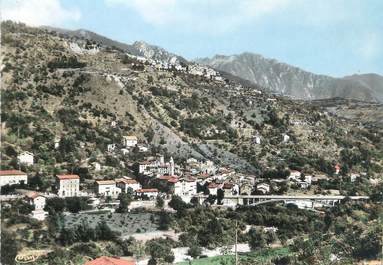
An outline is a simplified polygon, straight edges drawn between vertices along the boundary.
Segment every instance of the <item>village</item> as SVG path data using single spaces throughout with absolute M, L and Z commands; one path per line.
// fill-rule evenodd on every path
M 211 160 L 200 161 L 194 158 L 188 158 L 182 166 L 175 163 L 173 157 L 166 158 L 162 155 L 156 156 L 145 156 L 146 159 L 132 166 L 130 176 L 117 176 L 113 178 L 82 182 L 79 175 L 69 173 L 55 175 L 56 182 L 54 188 L 51 192 L 42 193 L 36 190 L 28 189 L 28 174 L 16 169 L 0 171 L 1 188 L 15 186 L 19 187 L 11 194 L 1 194 L 2 201 L 23 198 L 34 207 L 30 217 L 40 220 L 44 220 L 48 213 L 44 210 L 46 199 L 54 197 L 86 197 L 88 205 L 95 210 L 100 209 L 114 211 L 119 206 L 119 194 L 129 193 L 135 199 L 130 206 L 155 208 L 156 199 L 160 197 L 167 202 L 174 196 L 179 196 L 185 203 L 189 203 L 200 196 L 204 197 L 204 203 L 220 206 L 227 206 L 234 207 L 238 204 L 251 204 L 247 199 L 232 201 L 222 200 L 226 197 L 239 197 L 245 195 L 314 195 L 311 185 L 315 185 L 320 181 L 324 181 L 330 179 L 325 175 L 306 175 L 301 171 L 285 169 L 284 177 L 268 179 L 260 178 L 254 175 L 243 174 L 228 167 L 219 167 Z M 111 154 L 118 152 L 118 145 L 122 154 L 136 151 L 146 153 L 149 146 L 140 143 L 137 137 L 133 135 L 123 137 L 121 145 L 111 144 L 107 146 L 107 152 Z M 18 164 L 30 167 L 34 162 L 34 155 L 29 152 L 23 152 L 17 156 Z M 290 200 L 287 202 L 303 209 L 312 207 L 310 200 Z M 102 165 L 94 161 L 91 168 L 96 172 L 102 170 Z M 329 190 L 321 195 L 340 195 L 339 190 Z M 354 182 L 361 175 L 354 173 L 349 176 L 349 181 Z M 340 171 L 340 165 L 336 164 L 334 170 L 337 176 Z M 260 144 L 260 136 L 255 136 L 254 140 L 256 144 Z M 288 135 L 282 135 L 283 141 L 288 141 Z
M 30 263 L 34 265 L 71 264 L 89 265 L 110 263 L 147 265 L 164 264 L 313 264 L 311 257 L 333 264 L 351 264 L 355 261 L 377 259 L 379 251 L 382 173 L 381 130 L 360 119 L 351 119 L 346 115 L 338 115 L 336 106 L 324 107 L 261 87 L 207 65 L 203 65 L 146 45 L 126 49 L 117 43 L 105 44 L 53 30 L 44 30 L 8 23 L 5 38 L 6 56 L 4 79 L 7 88 L 2 95 L 2 165 L 0 173 L 2 232 L 2 252 L 7 254 L 0 263 L 11 264 Z

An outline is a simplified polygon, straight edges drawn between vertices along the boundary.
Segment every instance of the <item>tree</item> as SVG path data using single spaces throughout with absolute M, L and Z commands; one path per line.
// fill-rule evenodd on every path
M 118 244 L 114 243 L 116 242 L 111 242 L 106 246 L 106 250 L 114 256 L 123 256 L 124 253 L 122 247 Z
M 88 221 L 82 220 L 81 224 L 78 226 L 77 227 L 76 232 L 78 240 L 82 241 L 83 242 L 87 242 L 91 240 L 96 240 L 97 235 L 96 234 L 95 229 L 94 229 L 89 225 Z
M 117 234 L 113 231 L 110 228 L 105 221 L 99 222 L 95 229 L 97 238 L 103 240 L 115 240 L 117 236 Z
M 271 230 L 272 231 L 268 231 L 266 234 L 266 240 L 267 244 L 270 244 L 276 241 L 277 239 L 276 233 L 275 232 Z
M 60 153 L 61 153 L 65 156 L 70 153 L 76 151 L 76 145 L 77 147 L 76 141 L 73 137 L 69 136 L 66 136 L 60 139 L 59 149 Z M 70 119 L 71 123 L 73 120 L 74 119 Z
M 198 240 L 201 245 L 207 247 L 213 247 L 220 243 L 224 238 L 224 228 L 221 222 L 218 218 L 214 216 L 214 217 L 208 221 L 206 225 L 202 227 L 202 228 L 198 233 Z
M 15 258 L 19 249 L 19 245 L 17 240 L 16 239 L 16 235 L 7 231 L 3 228 L 1 231 L 1 264 L 4 264 L 11 265 L 15 264 Z
M 147 264 L 150 265 L 157 265 L 157 263 L 156 259 L 152 258 L 150 258 Z
M 276 265 L 286 265 L 291 264 L 291 258 L 288 256 L 284 256 L 282 257 L 277 257 L 272 260 L 272 262 Z
M 34 209 L 34 206 L 30 204 L 23 201 L 19 201 L 16 206 L 18 210 L 19 213 L 22 214 L 26 215 L 30 214 Z
M 39 173 L 38 173 L 28 181 L 28 185 L 34 189 L 40 190 L 41 191 L 45 191 L 48 187 L 48 182 L 47 184 L 44 180 L 44 177 Z
M 199 257 L 202 253 L 202 248 L 196 244 L 195 244 L 191 246 L 190 246 L 188 250 L 188 255 L 190 256 L 194 259 Z
M 215 202 L 217 198 L 217 196 L 215 195 L 210 194 L 206 200 L 205 201 L 205 202 L 211 204 L 209 205 L 213 205 Z
M 249 244 L 251 249 L 254 250 L 260 249 L 264 247 L 266 245 L 266 241 L 263 233 L 262 233 L 256 229 L 252 227 L 248 233 L 249 239 Z
M 61 230 L 59 239 L 62 244 L 65 245 L 71 245 L 76 242 L 77 242 L 77 237 L 75 229 L 71 228 L 62 227 L 64 228 Z
M 159 215 L 159 230 L 168 230 L 170 225 L 171 219 L 169 215 L 170 214 L 163 210 L 162 210 Z
M 356 242 L 355 247 L 352 252 L 354 257 L 360 259 L 376 259 L 379 255 L 380 250 L 381 248 L 381 244 L 379 234 L 380 230 L 376 227 L 375 231 L 370 231 L 367 235 L 357 238 L 359 239 L 357 243 Z
M 157 261 L 156 262 L 160 261 L 164 261 L 170 263 L 174 262 L 174 255 L 171 249 L 172 246 L 169 243 L 166 239 L 152 239 L 146 243 L 147 252 L 151 255 L 151 260 Z M 150 263 L 153 264 L 158 264 L 156 263 Z
M 217 204 L 222 204 L 222 202 L 224 198 L 224 190 L 222 189 L 218 189 L 217 192 Z
M 197 206 L 199 203 L 198 198 L 196 197 L 192 197 L 194 198 L 191 198 L 190 202 L 193 206 Z
M 153 139 L 155 133 L 154 132 L 151 128 L 147 130 L 144 135 L 147 139 L 148 142 L 150 143 Z
M 188 208 L 188 204 L 184 202 L 180 196 L 174 195 L 168 205 L 173 208 L 173 209 L 177 211 L 178 214 L 183 214 L 186 210 Z
M 77 213 L 82 210 L 88 209 L 89 208 L 86 202 L 86 199 L 78 197 L 66 197 L 65 200 L 66 207 L 69 211 L 73 213 Z
M 82 256 L 87 256 L 93 258 L 93 259 L 99 256 L 99 254 L 102 250 L 100 248 L 96 243 L 92 242 L 87 242 L 85 243 L 81 243 L 75 244 L 71 247 L 71 251 Z M 106 249 L 111 253 L 112 253 L 109 246 L 107 246 Z
M 161 208 L 161 210 L 164 206 L 164 200 L 161 198 L 163 197 L 157 196 L 156 201 L 156 206 L 157 208 Z
M 349 166 L 346 164 L 342 164 L 340 172 L 341 177 L 342 176 L 347 176 L 349 172 Z
M 62 216 L 54 211 L 52 212 L 51 212 L 47 220 L 48 228 L 48 233 L 51 238 L 56 238 L 56 234 L 59 232 L 60 222 L 60 217 L 62 217 Z
M 58 197 L 55 197 L 47 199 L 45 208 L 49 213 L 50 215 L 53 211 L 56 212 L 63 212 L 64 208 L 65 210 L 66 203 L 64 199 Z
M 118 197 L 119 201 L 120 201 L 119 208 L 117 210 L 118 212 L 123 213 L 128 212 L 130 203 L 133 199 L 130 193 L 126 192 L 128 193 L 120 193 Z

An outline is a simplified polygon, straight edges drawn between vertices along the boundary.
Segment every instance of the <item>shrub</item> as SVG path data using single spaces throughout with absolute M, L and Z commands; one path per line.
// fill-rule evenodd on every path
M 79 62 L 75 56 L 70 56 L 68 57 L 64 55 L 63 57 L 53 59 L 52 61 L 48 62 L 47 66 L 49 69 L 64 68 L 81 68 L 86 66 L 86 63 L 82 62 Z

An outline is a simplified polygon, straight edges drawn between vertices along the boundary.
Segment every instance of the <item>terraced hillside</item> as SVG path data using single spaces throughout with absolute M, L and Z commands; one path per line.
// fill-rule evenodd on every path
M 120 143 L 123 135 L 136 134 L 140 141 L 152 144 L 151 153 L 164 152 L 181 160 L 192 156 L 211 159 L 222 165 L 228 165 L 243 171 L 259 174 L 273 168 L 281 168 L 287 165 L 294 168 L 309 168 L 314 171 L 332 174 L 334 163 L 348 164 L 348 170 L 360 170 L 376 177 L 382 170 L 382 130 L 366 125 L 357 126 L 357 121 L 339 118 L 317 105 L 274 96 L 256 87 L 241 85 L 238 80 L 227 78 L 222 81 L 193 74 L 173 68 L 162 69 L 127 55 L 121 50 L 88 40 L 14 23 L 4 22 L 2 30 L 2 168 L 16 167 L 15 155 L 23 150 L 32 151 L 36 156 L 37 163 L 35 167 L 49 176 L 58 171 L 78 171 L 92 162 L 98 161 L 110 167 L 114 173 L 126 171 L 127 165 L 140 159 L 139 153 L 127 156 L 107 154 L 107 144 Z M 260 136 L 261 144 L 254 144 L 254 136 Z M 287 142 L 282 141 L 284 133 L 291 137 Z M 55 149 L 55 142 L 59 142 L 59 147 Z

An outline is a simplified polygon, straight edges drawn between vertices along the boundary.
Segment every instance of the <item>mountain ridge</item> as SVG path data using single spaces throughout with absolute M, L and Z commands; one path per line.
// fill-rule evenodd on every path
M 83 29 L 69 30 L 65 29 L 46 26 L 42 28 L 52 32 L 54 31 L 71 37 L 83 38 L 95 41 L 105 46 L 114 47 L 129 53 L 136 56 L 141 56 L 150 59 L 162 61 L 167 63 L 171 63 L 178 62 L 187 63 L 188 61 L 183 57 L 170 52 L 159 46 L 150 44 L 142 40 L 133 42 L 132 44 L 128 44 L 123 42 L 117 41 L 110 38 L 89 30 Z
M 363 82 L 356 77 L 361 75 L 353 75 L 353 78 L 347 77 L 339 78 L 313 73 L 277 60 L 267 58 L 259 54 L 248 52 L 244 52 L 237 55 L 216 55 L 210 58 L 197 58 L 195 62 L 213 67 L 218 70 L 227 72 L 245 79 L 264 87 L 269 87 L 273 91 L 300 99 L 318 99 L 338 97 L 347 98 L 352 98 L 367 101 L 383 101 L 383 82 L 378 77 L 378 82 L 374 82 L 372 88 L 372 82 Z M 383 78 L 377 74 L 364 74 L 367 75 L 372 75 Z
M 89 39 L 108 47 L 114 47 L 130 54 L 170 64 L 176 63 L 187 64 L 194 62 L 212 67 L 217 70 L 242 79 L 259 86 L 268 91 L 273 91 L 276 93 L 298 99 L 310 100 L 340 97 L 365 101 L 376 102 L 383 102 L 383 77 L 377 74 L 368 73 L 366 74 L 353 75 L 340 78 L 310 72 L 303 69 L 256 53 L 246 52 L 236 55 L 216 55 L 210 58 L 199 58 L 189 61 L 181 56 L 167 51 L 159 46 L 153 45 L 143 41 L 136 41 L 132 44 L 128 44 L 114 40 L 91 31 L 83 29 L 71 30 L 49 27 L 42 27 L 45 29 L 58 32 L 66 35 L 72 37 Z

